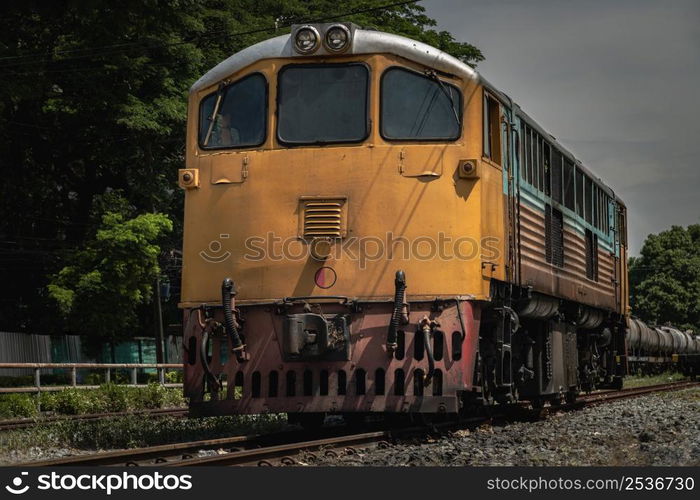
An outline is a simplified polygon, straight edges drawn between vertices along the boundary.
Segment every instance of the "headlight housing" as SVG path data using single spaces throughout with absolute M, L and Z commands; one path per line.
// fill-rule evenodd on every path
M 324 43 L 327 50 L 331 52 L 341 52 L 349 48 L 351 35 L 350 30 L 345 25 L 337 24 L 329 27 L 326 31 L 324 39 Z
M 305 25 L 299 28 L 294 35 L 294 46 L 296 51 L 302 54 L 309 54 L 315 52 L 318 48 L 320 44 L 320 36 L 318 30 L 312 26 Z

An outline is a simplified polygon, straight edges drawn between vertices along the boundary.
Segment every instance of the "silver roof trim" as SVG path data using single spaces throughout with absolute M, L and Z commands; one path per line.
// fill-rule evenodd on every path
M 399 56 L 445 73 L 457 76 L 464 79 L 478 79 L 478 75 L 475 70 L 466 64 L 444 52 L 421 42 L 397 35 L 376 31 L 357 29 L 355 30 L 351 48 L 346 54 L 362 54 L 387 53 Z M 193 84 L 189 93 L 196 92 L 215 84 L 257 61 L 265 59 L 295 57 L 310 59 L 315 56 L 331 55 L 321 48 L 312 55 L 300 55 L 292 49 L 291 36 L 287 34 L 264 41 L 244 49 L 228 58 L 213 68 Z
M 194 83 L 190 89 L 190 93 L 194 93 L 219 82 L 227 77 L 252 64 L 260 60 L 281 57 L 289 57 L 293 55 L 291 46 L 290 35 L 284 35 L 263 41 L 242 50 L 234 54 L 223 61 L 210 70 Z

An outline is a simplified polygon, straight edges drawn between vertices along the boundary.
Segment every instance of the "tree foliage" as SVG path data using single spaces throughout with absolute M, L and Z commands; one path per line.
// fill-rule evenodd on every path
M 288 32 L 291 23 L 342 19 L 389 32 L 403 34 L 438 47 L 473 65 L 484 58 L 476 47 L 456 41 L 448 32 L 435 30 L 435 22 L 415 3 L 382 8 L 392 0 L 352 0 L 345 2 L 326 0 L 144 0 L 75 2 L 60 0 L 50 2 L 3 2 L 0 12 L 0 214 L 0 280 L 13 285 L 0 291 L 0 328 L 53 333 L 76 327 L 58 322 L 55 287 L 50 297 L 47 291 L 48 277 L 79 262 L 94 262 L 81 251 L 103 223 L 104 210 L 95 209 L 95 202 L 108 193 L 119 192 L 132 214 L 157 212 L 165 214 L 175 223 L 169 240 L 162 242 L 166 250 L 180 248 L 182 195 L 176 187 L 177 169 L 183 165 L 187 89 L 210 68 L 237 51 L 266 38 Z M 71 301 L 64 294 L 60 303 L 63 308 Z M 144 314 L 140 324 L 147 325 L 150 314 Z
M 645 241 L 639 256 L 631 258 L 629 264 L 632 312 L 642 319 L 653 324 L 664 324 L 668 323 L 684 328 L 690 328 L 700 332 L 700 225 L 691 225 L 686 228 L 679 226 L 674 226 L 669 230 L 656 234 L 649 235 Z
M 138 308 L 151 300 L 154 283 L 160 272 L 158 258 L 160 251 L 158 240 L 167 232 L 172 231 L 172 222 L 163 214 L 141 214 L 134 218 L 125 220 L 123 214 L 108 212 L 102 217 L 102 223 L 94 236 L 87 241 L 84 249 L 71 254 L 63 268 L 51 279 L 48 288 L 51 297 L 56 300 L 63 315 L 68 319 L 70 330 L 76 333 L 87 335 L 98 333 L 101 339 L 110 341 L 125 339 L 138 325 Z

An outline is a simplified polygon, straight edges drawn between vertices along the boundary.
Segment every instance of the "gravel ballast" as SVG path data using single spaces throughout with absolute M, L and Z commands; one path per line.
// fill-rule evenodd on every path
M 439 439 L 431 438 L 416 442 L 402 442 L 384 449 L 376 448 L 357 449 L 355 453 L 332 458 L 323 456 L 302 458 L 302 463 L 310 465 L 373 466 L 461 466 L 465 465 L 518 466 L 604 466 L 637 466 L 645 465 L 668 466 L 700 466 L 700 389 L 694 389 L 651 395 L 589 407 L 579 411 L 553 414 L 543 420 L 535 422 L 517 422 L 499 426 L 485 425 L 471 431 L 461 430 Z

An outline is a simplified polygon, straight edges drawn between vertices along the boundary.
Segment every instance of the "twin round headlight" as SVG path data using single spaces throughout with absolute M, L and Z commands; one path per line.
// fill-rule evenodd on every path
M 332 52 L 340 52 L 344 50 L 349 46 L 350 38 L 350 30 L 345 26 L 340 24 L 332 26 L 326 31 L 325 40 L 325 45 L 328 50 Z
M 308 54 L 314 52 L 318 47 L 320 39 L 318 31 L 313 26 L 304 26 L 297 30 L 295 34 L 294 41 L 295 49 L 302 54 Z
M 336 24 L 331 26 L 327 29 L 323 40 L 325 48 L 330 52 L 338 53 L 344 51 L 349 47 L 351 36 L 350 30 L 344 25 L 340 24 Z M 304 54 L 310 54 L 316 51 L 320 45 L 321 38 L 317 29 L 313 26 L 306 25 L 299 28 L 294 35 L 294 46 L 297 52 Z

